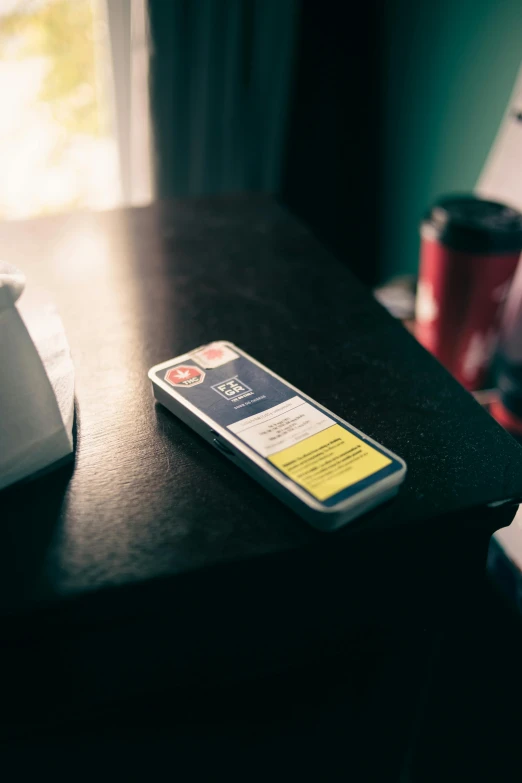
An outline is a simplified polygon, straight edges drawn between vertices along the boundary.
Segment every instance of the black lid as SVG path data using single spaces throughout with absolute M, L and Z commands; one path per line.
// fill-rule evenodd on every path
M 481 199 L 471 195 L 454 195 L 442 198 L 434 205 L 422 223 L 421 232 L 423 237 L 436 240 L 457 251 L 486 254 L 517 252 L 522 251 L 522 215 L 517 211 L 502 204 Z

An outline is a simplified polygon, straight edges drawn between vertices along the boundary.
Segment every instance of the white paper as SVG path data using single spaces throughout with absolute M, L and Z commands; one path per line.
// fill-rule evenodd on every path
M 68 395 L 62 395 L 62 412 L 58 403 L 55 390 L 64 386 L 66 372 L 73 372 L 68 349 L 60 342 L 58 325 L 48 309 L 33 318 L 32 326 L 38 334 L 41 348 L 47 357 L 55 388 L 50 380 L 42 359 L 16 306 L 8 286 L 0 281 L 0 489 L 43 469 L 66 456 L 72 452 L 73 378 L 68 377 Z M 63 344 L 67 345 L 61 329 Z
M 260 413 L 250 416 L 237 423 L 228 426 L 228 428 L 261 455 L 267 457 L 299 442 L 335 424 L 333 420 L 317 409 L 297 396 Z

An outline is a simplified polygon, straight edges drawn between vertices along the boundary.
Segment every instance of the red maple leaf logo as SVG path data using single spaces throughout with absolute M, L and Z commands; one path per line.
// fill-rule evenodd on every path
M 165 376 L 165 380 L 172 385 L 176 385 L 189 386 L 201 383 L 205 377 L 205 373 L 201 370 L 193 366 L 183 365 L 168 370 Z
M 172 373 L 171 377 L 176 378 L 181 381 L 187 379 L 191 377 L 195 374 L 191 368 L 185 369 L 181 368 Z
M 211 360 L 218 359 L 223 356 L 223 350 L 218 348 L 211 348 L 204 351 L 203 354 L 204 358 Z

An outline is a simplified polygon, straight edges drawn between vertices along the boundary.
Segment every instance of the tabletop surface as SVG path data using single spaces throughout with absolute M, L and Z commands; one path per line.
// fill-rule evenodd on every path
M 153 365 L 215 339 L 229 339 L 311 396 L 407 460 L 409 474 L 397 498 L 354 526 L 325 537 L 335 546 L 361 528 L 428 524 L 437 515 L 522 495 L 522 450 L 438 364 L 373 299 L 368 291 L 299 224 L 272 200 L 258 195 L 180 201 L 102 213 L 79 213 L 0 225 L 1 257 L 25 270 L 29 286 L 43 287 L 52 295 L 64 322 L 76 369 L 77 443 L 75 466 L 0 493 L 2 580 L 2 609 L 6 611 L 110 586 L 175 575 L 214 564 L 312 546 L 325 539 L 153 401 L 147 371 Z

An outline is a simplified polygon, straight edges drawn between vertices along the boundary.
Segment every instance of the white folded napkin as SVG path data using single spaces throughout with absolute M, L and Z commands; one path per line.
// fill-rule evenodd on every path
M 72 431 L 74 412 L 74 371 L 63 327 L 56 311 L 50 302 L 41 299 L 35 303 L 28 298 L 29 306 L 18 306 L 17 300 L 24 288 L 24 279 L 20 271 L 6 264 L 0 263 L 0 489 L 51 466 L 73 453 Z M 20 303 L 24 304 L 25 294 Z

